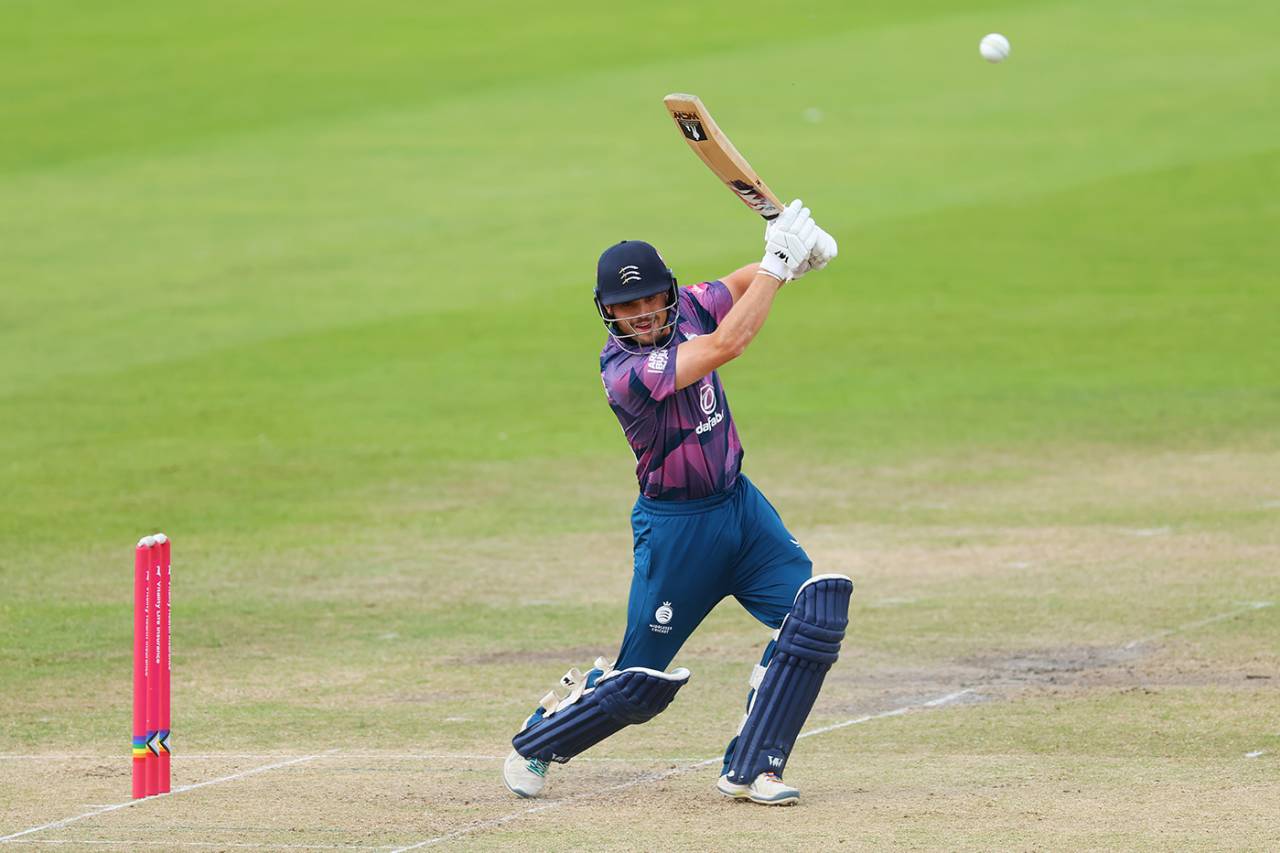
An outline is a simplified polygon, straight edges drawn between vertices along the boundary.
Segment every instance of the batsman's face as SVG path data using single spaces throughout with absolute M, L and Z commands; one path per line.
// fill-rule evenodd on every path
M 667 320 L 667 305 L 670 297 L 668 293 L 665 292 L 611 306 L 612 315 L 624 335 L 636 335 L 632 340 L 639 345 L 653 345 Z

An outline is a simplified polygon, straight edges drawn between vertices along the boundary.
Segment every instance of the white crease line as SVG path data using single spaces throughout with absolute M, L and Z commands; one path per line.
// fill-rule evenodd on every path
M 1240 615 L 1272 606 L 1273 602 L 1264 601 L 1262 602 L 1252 602 L 1245 606 L 1229 612 L 1164 630 L 1143 638 L 1131 641 L 1123 646 L 1126 651 L 1180 632 L 1191 630 L 1233 618 Z
M 723 761 L 722 756 L 715 756 L 660 772 L 647 774 L 625 782 L 599 790 L 572 796 L 507 814 L 501 817 L 473 824 L 455 831 L 406 846 L 395 848 L 391 853 L 403 853 L 442 843 L 481 830 L 491 829 L 532 814 L 554 809 L 564 805 L 595 798 L 650 782 L 659 782 L 695 769 Z M 973 691 L 967 689 L 925 701 L 907 705 L 877 714 L 867 715 L 803 733 L 798 737 L 803 738 L 883 718 L 901 715 L 916 709 L 941 707 Z
M 928 708 L 937 707 L 949 704 L 966 695 L 975 692 L 971 689 L 967 688 L 919 704 L 900 707 L 892 710 L 875 714 L 867 715 L 817 729 L 801 733 L 797 739 L 801 739 L 878 719 L 901 715 L 918 708 Z
M 1150 537 L 1168 535 L 1171 531 L 1170 527 L 1164 526 L 1164 527 L 1132 529 L 1125 529 L 1123 532 L 1133 536 L 1144 537 Z
M 337 750 L 326 752 L 275 763 L 197 783 L 175 787 L 168 793 L 140 799 L 134 799 L 85 812 L 81 814 L 17 832 L 0 838 L 0 843 L 5 843 L 24 836 L 51 829 L 60 828 L 79 821 L 106 813 L 126 808 L 155 799 L 161 799 L 205 787 L 226 782 L 234 781 L 272 770 L 321 758 Z

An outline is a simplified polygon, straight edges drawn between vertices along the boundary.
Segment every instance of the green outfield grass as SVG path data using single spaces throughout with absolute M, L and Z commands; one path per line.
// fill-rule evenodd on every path
M 1167 775 L 1229 817 L 1233 760 L 1262 749 L 1234 794 L 1261 808 L 1279 800 L 1275 719 L 1280 605 L 1170 635 L 1137 663 L 1099 651 L 1280 597 L 1280 221 L 1279 6 L 1264 2 L 815 2 L 785 13 L 766 3 L 642 4 L 627 12 L 574 2 L 539 15 L 506 0 L 446 8 L 415 2 L 102 3 L 15 0 L 0 8 L 0 650 L 0 753 L 84 752 L 105 757 L 92 795 L 68 778 L 64 799 L 0 785 L 0 836 L 127 792 L 131 542 L 158 528 L 175 538 L 175 771 L 185 751 L 306 751 L 357 746 L 500 753 L 511 726 L 564 669 L 607 651 L 621 635 L 629 568 L 632 459 L 600 389 L 596 357 L 604 336 L 589 298 L 597 252 L 622 237 L 654 241 L 685 284 L 714 277 L 760 257 L 761 225 L 685 148 L 660 105 L 667 91 L 694 91 L 777 192 L 802 197 L 842 247 L 832 267 L 785 288 L 757 344 L 723 372 L 751 472 L 827 571 L 850 570 L 859 584 L 850 644 L 819 722 L 885 709 L 900 692 L 978 685 L 992 701 L 897 719 L 814 749 L 837 773 L 812 784 L 851 843 L 941 847 L 1189 844 L 1268 847 L 1268 830 L 1250 811 L 1227 831 L 1196 827 L 1189 802 L 1170 800 L 1167 837 L 1128 816 L 1085 832 L 1064 817 L 1120 796 L 1124 773 Z M 615 755 L 707 756 L 720 750 L 761 637 L 747 616 L 721 609 L 681 656 L 696 673 L 681 714 L 619 739 Z M 1028 767 L 1021 799 L 990 794 L 992 814 L 922 805 L 919 781 L 1001 779 L 1001 755 Z M 599 805 L 567 807 L 465 843 L 543 847 L 559 821 L 594 819 Z M 1050 681 L 1007 681 L 1008 662 L 1035 653 L 1078 663 L 1060 702 Z M 1013 58 L 997 67 L 978 59 L 978 38 L 995 29 L 1011 37 Z M 412 813 L 373 844 L 431 836 Z M 710 796 L 693 773 L 662 790 L 679 802 Z M 484 820 L 514 807 L 497 791 L 463 817 Z M 624 828 L 639 826 L 652 796 L 650 792 L 615 815 Z M 710 804 L 729 838 L 744 812 Z M 672 844 L 703 844 L 702 828 L 675 826 Z M 1177 738 L 1208 719 L 1221 729 L 1212 739 Z M 867 805 L 868 835 L 847 818 Z M 1040 832 L 1017 817 L 1040 810 Z

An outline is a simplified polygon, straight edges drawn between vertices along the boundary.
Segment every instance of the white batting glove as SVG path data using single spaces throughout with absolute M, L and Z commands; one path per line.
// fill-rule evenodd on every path
M 801 269 L 796 277 L 811 270 L 819 270 L 823 268 L 838 255 L 838 246 L 836 240 L 820 227 L 816 227 L 817 237 L 814 246 L 805 262 L 801 265 Z
M 784 282 L 802 276 L 807 269 L 802 270 L 817 240 L 817 227 L 810 215 L 810 210 L 798 198 L 790 203 L 780 216 L 766 230 L 766 249 L 759 270 Z

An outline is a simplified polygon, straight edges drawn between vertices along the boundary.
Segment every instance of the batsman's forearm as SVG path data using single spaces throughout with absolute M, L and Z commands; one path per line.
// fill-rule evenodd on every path
M 728 350 L 731 358 L 735 358 L 745 350 L 763 325 L 782 282 L 770 275 L 757 272 L 746 291 L 721 322 L 715 333 L 720 340 L 720 344 Z
M 752 263 L 735 270 L 721 279 L 729 290 L 735 303 L 744 295 L 758 272 L 760 263 Z

